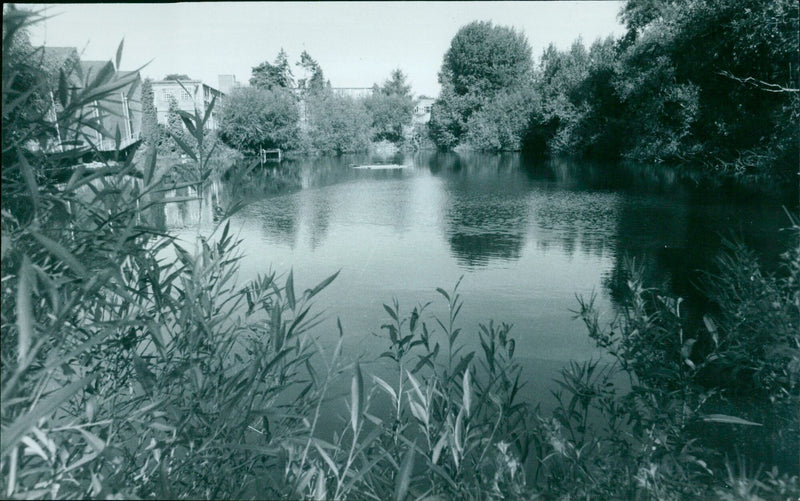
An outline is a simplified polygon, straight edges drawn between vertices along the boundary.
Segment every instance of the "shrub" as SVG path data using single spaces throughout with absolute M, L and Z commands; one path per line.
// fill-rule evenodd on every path
M 306 101 L 308 113 L 308 127 L 307 132 L 310 145 L 316 152 L 340 154 L 366 151 L 370 144 L 370 119 L 363 102 L 349 97 L 335 95 L 329 91 L 323 91 L 316 94 L 308 94 Z
M 364 104 L 371 118 L 372 128 L 372 141 L 388 141 L 399 144 L 404 138 L 404 130 L 411 125 L 415 105 L 410 86 L 406 84 L 406 76 L 401 70 L 397 69 L 392 72 L 390 79 L 385 81 L 382 86 L 374 85 L 372 94 L 364 99 Z
M 271 90 L 254 87 L 235 89 L 226 99 L 221 109 L 220 117 L 219 138 L 228 145 L 240 151 L 253 154 L 258 152 L 260 148 L 280 148 L 286 150 L 297 149 L 299 139 L 299 111 L 297 101 L 290 91 L 277 87 Z
M 698 327 L 691 324 L 681 309 L 682 301 L 655 288 L 644 288 L 636 265 L 629 265 L 628 297 L 617 319 L 608 327 L 601 326 L 590 301 L 582 301 L 579 315 L 589 328 L 589 335 L 617 361 L 615 365 L 603 372 L 596 362 L 573 366 L 562 374 L 562 383 L 570 400 L 559 400 L 555 421 L 541 420 L 542 432 L 547 438 L 539 456 L 555 453 L 543 466 L 559 472 L 554 488 L 583 495 L 658 499 L 717 496 L 724 499 L 750 499 L 754 496 L 797 496 L 798 478 L 775 468 L 766 476 L 748 470 L 741 465 L 765 459 L 758 456 L 760 447 L 773 452 L 766 457 L 780 458 L 782 468 L 796 472 L 797 464 L 793 452 L 800 442 L 797 408 L 800 403 L 800 338 L 798 331 L 798 253 L 796 244 L 784 257 L 785 269 L 781 278 L 763 273 L 752 252 L 737 244 L 731 244 L 729 253 L 719 256 L 719 272 L 708 277 L 706 288 L 721 308 L 717 316 L 706 315 Z M 604 431 L 588 433 L 589 411 L 599 413 Z M 733 443 L 738 447 L 740 469 L 736 473 L 722 454 L 734 453 Z M 735 434 L 722 434 L 726 443 L 714 442 L 718 427 L 735 427 Z M 625 376 L 630 385 L 629 391 L 614 382 L 616 370 Z M 731 406 L 729 400 L 746 395 L 745 405 Z M 717 413 L 720 408 L 736 409 L 738 416 Z M 800 227 L 793 223 L 794 239 L 800 237 Z
M 514 92 L 501 93 L 471 116 L 467 124 L 467 131 L 465 140 L 472 148 L 483 151 L 519 151 L 522 147 L 522 141 L 531 117 L 538 105 L 533 94 L 522 90 Z

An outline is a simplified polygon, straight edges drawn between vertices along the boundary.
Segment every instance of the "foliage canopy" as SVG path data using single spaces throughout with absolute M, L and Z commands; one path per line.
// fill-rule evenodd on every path
M 532 68 L 531 49 L 524 35 L 510 28 L 499 26 L 493 26 L 491 22 L 473 22 L 459 29 L 445 54 L 439 78 L 442 89 L 433 109 L 430 126 L 433 139 L 441 147 L 454 147 L 462 141 L 470 130 L 474 130 L 473 136 L 480 135 L 479 128 L 492 126 L 482 123 L 487 114 L 470 121 L 473 115 L 493 100 L 501 92 L 514 92 L 529 84 Z M 519 137 L 511 141 L 513 149 L 518 149 Z
M 258 87 L 248 87 L 233 90 L 221 107 L 219 136 L 226 144 L 241 151 L 256 153 L 261 148 L 280 148 L 286 150 L 296 148 L 299 135 L 299 113 L 296 101 L 290 92 L 279 88 L 270 90 Z

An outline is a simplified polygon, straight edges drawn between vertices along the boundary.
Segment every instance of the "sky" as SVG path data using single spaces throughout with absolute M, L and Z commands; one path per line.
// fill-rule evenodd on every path
M 159 79 L 170 73 L 183 73 L 217 87 L 219 74 L 233 74 L 246 85 L 253 67 L 266 60 L 272 62 L 281 48 L 285 48 L 296 75 L 301 71 L 295 65 L 304 49 L 318 62 L 334 87 L 368 87 L 386 80 L 393 69 L 399 68 L 406 74 L 415 94 L 435 96 L 439 93 L 438 72 L 451 40 L 461 26 L 476 20 L 512 27 L 526 34 L 536 61 L 550 42 L 564 50 L 580 35 L 587 45 L 599 37 L 620 36 L 624 30 L 616 17 L 622 2 L 607 1 L 474 2 L 226 2 L 135 4 L 28 4 L 28 8 L 43 9 L 51 17 L 30 30 L 32 44 L 53 46 L 76 46 L 86 60 L 112 60 L 120 41 L 125 37 L 121 69 L 128 70 L 146 65 L 142 70 L 143 76 Z

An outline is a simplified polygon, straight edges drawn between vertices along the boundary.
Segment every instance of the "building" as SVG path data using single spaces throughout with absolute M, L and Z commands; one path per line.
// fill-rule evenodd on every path
M 413 116 L 412 121 L 415 124 L 419 123 L 422 124 L 428 123 L 430 120 L 432 107 L 436 99 L 424 95 L 418 97 Z
M 237 82 L 235 75 L 232 74 L 228 75 L 218 75 L 219 91 L 226 95 L 230 94 L 231 91 L 242 86 L 241 82 Z
M 336 87 L 331 89 L 334 94 L 335 95 L 357 99 L 365 98 L 371 95 L 373 91 L 372 87 Z
M 70 148 L 83 148 L 90 147 L 98 151 L 107 151 L 124 150 L 140 140 L 141 134 L 142 113 L 141 98 L 141 76 L 138 71 L 117 71 L 111 61 L 91 61 L 81 60 L 76 47 L 42 47 L 42 65 L 48 73 L 52 82 L 50 97 L 52 105 L 48 116 L 55 124 L 60 141 L 50 144 L 46 148 L 64 151 L 68 142 Z M 89 110 L 81 109 L 82 123 L 92 118 L 96 119 L 96 126 L 83 125 L 74 130 L 60 130 L 56 116 L 64 110 L 56 97 L 59 74 L 62 70 L 66 76 L 67 89 L 79 92 L 91 83 L 95 85 L 117 87 L 102 98 L 89 103 Z
M 174 101 L 178 109 L 194 114 L 196 109 L 202 112 L 207 109 L 214 98 L 218 100 L 225 96 L 223 92 L 198 80 L 160 80 L 151 82 L 154 96 L 154 104 L 156 111 L 158 123 L 166 125 L 169 120 L 170 101 Z M 214 108 L 205 126 L 211 130 L 215 130 L 218 126 L 216 110 Z
M 110 61 L 83 61 L 79 63 L 86 82 L 91 81 L 109 66 L 114 73 L 110 81 L 127 81 L 126 85 L 120 89 L 112 92 L 101 100 L 94 102 L 93 116 L 98 117 L 103 128 L 111 137 L 106 136 L 94 129 L 86 128 L 86 135 L 94 135 L 94 141 L 100 150 L 108 151 L 117 149 L 117 133 L 120 140 L 119 149 L 124 149 L 140 139 L 141 135 L 142 113 L 141 90 L 141 77 L 138 71 L 115 71 Z

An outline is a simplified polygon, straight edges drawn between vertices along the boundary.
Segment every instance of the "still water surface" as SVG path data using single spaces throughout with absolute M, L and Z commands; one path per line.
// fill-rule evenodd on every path
M 649 284 L 666 284 L 674 292 L 700 305 L 703 301 L 694 286 L 702 269 L 710 269 L 724 237 L 738 236 L 756 248 L 769 267 L 784 249 L 778 230 L 789 222 L 779 204 L 696 192 L 677 183 L 675 176 L 663 167 L 635 168 L 560 160 L 528 161 L 515 154 L 493 155 L 427 153 L 389 158 L 349 156 L 282 163 L 280 176 L 289 180 L 290 187 L 276 194 L 272 174 L 267 170 L 255 172 L 241 193 L 250 201 L 232 220 L 232 228 L 242 240 L 241 281 L 272 269 L 285 273 L 293 268 L 296 287 L 303 290 L 341 269 L 340 275 L 318 299 L 318 307 L 328 312 L 325 322 L 316 330 L 325 345 L 335 342 L 337 316 L 345 330 L 345 349 L 349 356 L 373 359 L 389 345 L 380 327 L 388 319 L 381 305 L 396 298 L 406 314 L 417 304 L 433 301 L 427 312 L 444 315 L 444 302 L 434 289 L 451 289 L 462 276 L 459 288 L 464 304 L 460 317 L 464 341 L 478 349 L 478 323 L 491 321 L 512 323 L 519 358 L 530 368 L 556 368 L 568 361 L 601 357 L 572 311 L 578 307 L 576 295 L 597 295 L 596 305 L 610 321 L 625 277 L 623 265 L 627 255 L 643 263 Z M 191 242 L 198 220 L 198 206 L 168 206 L 165 222 Z M 223 181 L 212 194 L 223 204 L 234 190 Z M 357 169 L 353 166 L 378 163 L 395 164 L 403 168 Z M 199 218 L 201 226 L 211 225 L 211 203 L 205 203 L 206 213 Z

